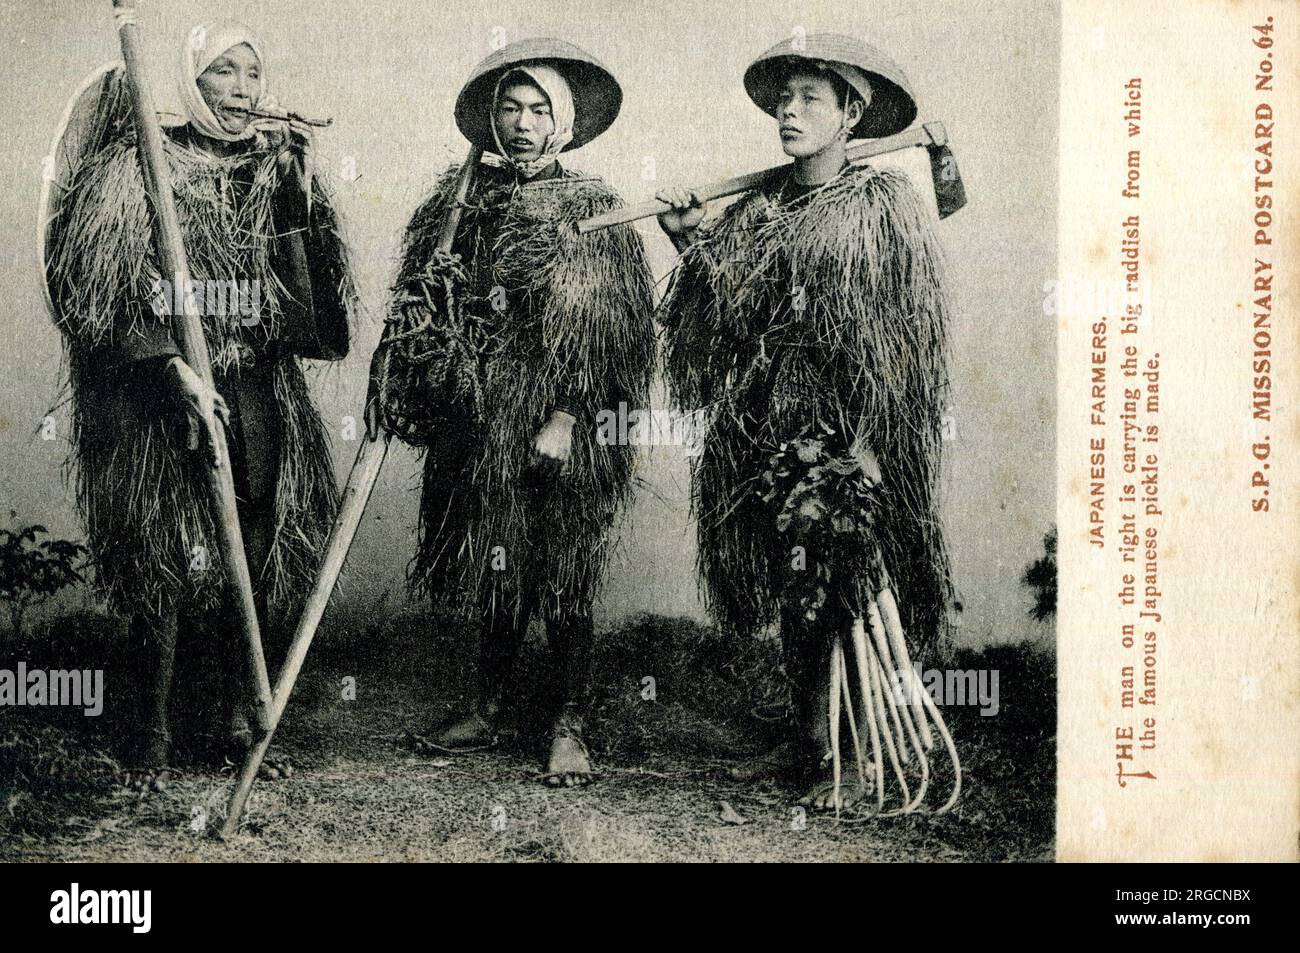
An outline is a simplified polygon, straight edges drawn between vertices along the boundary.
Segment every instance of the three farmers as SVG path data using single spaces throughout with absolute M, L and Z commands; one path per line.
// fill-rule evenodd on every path
M 824 716 L 850 688 L 843 633 L 894 616 L 914 648 L 938 633 L 951 589 L 935 497 L 945 376 L 946 309 L 931 214 L 904 175 L 849 163 L 848 141 L 889 136 L 912 124 L 917 108 L 903 72 L 882 53 L 853 39 L 825 33 L 769 49 L 745 71 L 745 91 L 774 120 L 791 168 L 704 222 L 706 204 L 693 189 L 663 188 L 661 224 L 682 257 L 658 310 L 674 406 L 704 412 L 709 426 L 691 475 L 702 587 L 716 622 L 733 638 L 779 623 L 793 695 L 789 742 L 735 775 L 792 770 L 812 807 L 841 808 L 838 723 Z M 366 406 L 368 438 L 394 433 L 426 454 L 411 584 L 436 604 L 464 612 L 480 627 L 479 675 L 470 707 L 422 731 L 416 746 L 431 752 L 491 746 L 510 700 L 516 659 L 532 618 L 543 620 L 549 645 L 542 775 L 551 785 L 583 785 L 594 772 L 583 729 L 590 698 L 594 600 L 633 483 L 636 448 L 597 439 L 597 414 L 616 407 L 648 407 L 656 360 L 654 283 L 640 236 L 627 225 L 580 234 L 577 222 L 623 205 L 601 178 L 569 169 L 560 156 L 599 137 L 617 118 L 623 94 L 611 72 L 587 52 L 556 39 L 530 39 L 501 48 L 473 69 L 456 100 L 455 121 L 473 148 L 466 167 L 447 170 L 407 225 Z M 298 362 L 344 358 L 357 296 L 328 194 L 312 173 L 310 128 L 270 108 L 265 47 L 246 27 L 205 25 L 183 52 L 180 82 L 188 123 L 170 132 L 165 150 L 193 278 L 253 277 L 263 290 L 255 322 L 240 314 L 203 318 L 216 386 L 208 387 L 188 367 L 155 303 L 160 270 L 151 251 L 149 207 L 128 133 L 88 157 L 52 239 L 46 279 L 67 347 L 74 403 L 79 500 L 102 585 L 115 609 L 130 618 L 142 702 L 131 782 L 156 787 L 171 755 L 167 708 L 182 618 L 223 608 L 222 565 L 192 566 L 213 532 L 199 472 L 214 460 L 205 422 L 216 416 L 228 429 L 242 532 L 261 617 L 292 605 L 312 578 L 337 501 L 325 431 Z M 235 758 L 250 742 L 242 660 L 232 655 L 201 676 L 226 686 L 222 754 Z M 856 747 L 862 795 L 885 757 Z M 893 709 L 895 724 L 917 736 L 923 716 Z M 858 698 L 873 698 L 873 667 L 857 668 Z M 901 666 L 906 654 L 882 635 L 882 658 Z

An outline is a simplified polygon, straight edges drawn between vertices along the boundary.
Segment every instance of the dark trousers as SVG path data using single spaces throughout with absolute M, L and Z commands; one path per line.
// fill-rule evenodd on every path
M 129 624 L 136 691 L 139 737 L 135 757 L 143 764 L 165 763 L 171 736 L 169 709 L 175 702 L 188 711 L 208 711 L 226 722 L 222 735 L 238 727 L 253 685 L 234 595 L 227 589 L 215 612 L 194 614 L 172 611 L 161 614 L 136 614 Z M 241 530 L 270 677 L 273 681 L 285 648 L 270 638 L 269 615 L 263 578 L 275 533 L 274 493 L 278 470 L 280 435 L 270 365 L 248 368 L 216 382 L 231 411 L 231 427 L 227 434 Z M 183 689 L 174 693 L 178 645 L 185 654 Z
M 852 697 L 856 700 L 861 698 L 855 661 L 846 637 L 853 620 L 852 615 L 837 598 L 829 598 L 814 620 L 808 621 L 800 606 L 783 606 L 780 625 L 784 661 L 791 685 L 794 720 L 794 740 L 798 749 L 807 755 L 807 768 L 814 768 L 830 749 L 829 720 L 830 664 L 832 644 L 836 638 L 845 639 L 845 660 Z
M 590 705 L 590 688 L 594 630 L 590 610 L 579 610 L 546 619 L 549 670 L 545 681 L 547 718 L 581 717 Z M 535 607 L 532 599 L 526 599 L 517 612 L 484 612 L 479 665 L 479 713 L 492 724 L 498 719 Z
M 169 709 L 174 702 L 190 713 L 206 712 L 225 721 L 222 734 L 239 722 L 252 691 L 252 678 L 233 596 L 228 590 L 214 611 L 203 613 L 172 611 L 160 615 L 140 614 L 133 616 L 128 626 L 134 664 L 133 678 L 138 699 L 139 757 L 146 762 L 164 761 L 171 737 Z M 240 506 L 240 523 L 250 570 L 254 580 L 254 600 L 272 679 L 282 656 L 268 645 L 269 621 L 265 591 L 256 582 L 269 550 L 274 531 L 274 507 Z M 183 686 L 173 692 L 178 648 L 185 655 L 179 667 L 183 676 Z

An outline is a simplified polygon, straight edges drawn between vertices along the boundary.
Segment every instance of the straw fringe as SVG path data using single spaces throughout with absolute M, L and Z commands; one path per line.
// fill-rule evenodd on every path
M 430 263 L 454 167 L 410 222 L 394 301 L 408 301 L 413 286 L 436 281 L 430 295 L 432 330 L 424 345 L 453 364 L 432 362 L 422 384 L 410 373 L 401 379 L 442 416 L 411 441 L 427 448 L 417 551 L 410 568 L 412 588 L 464 610 L 517 612 L 534 599 L 546 615 L 589 608 L 609 553 L 610 531 L 630 494 L 636 448 L 598 444 L 594 416 L 603 410 L 647 407 L 655 359 L 652 280 L 639 236 L 629 226 L 579 237 L 576 221 L 621 205 L 618 195 L 597 179 L 575 175 L 516 186 L 484 168 L 468 201 L 454 248 L 460 262 Z M 527 469 L 536 432 L 560 400 L 582 408 L 573 432 L 572 457 L 563 477 L 546 487 L 530 482 Z M 456 308 L 441 306 L 446 267 L 464 267 Z M 505 290 L 505 310 L 493 308 L 493 287 Z M 449 309 L 461 315 L 452 327 L 443 317 Z
M 90 157 L 77 172 L 48 269 L 68 358 L 77 500 L 96 561 L 98 583 L 111 608 L 120 613 L 163 613 L 184 605 L 214 607 L 225 585 L 199 456 L 186 450 L 181 410 L 159 396 L 149 377 L 104 373 L 105 354 L 155 318 L 150 305 L 151 286 L 159 273 L 152 242 L 152 213 L 139 170 L 133 139 L 127 136 Z M 258 355 L 277 333 L 280 287 L 271 266 L 272 197 L 280 181 L 274 152 L 255 152 L 227 159 L 205 159 L 168 140 L 164 144 L 193 280 L 258 280 L 262 288 L 260 324 L 241 328 L 239 315 L 204 317 L 203 325 L 217 379 Z M 275 362 L 273 388 L 279 416 L 280 454 L 274 505 L 275 535 L 266 566 L 249 566 L 277 608 L 288 612 L 310 585 L 337 503 L 328 438 L 297 359 L 283 358 Z M 346 251 L 326 190 L 317 183 L 313 202 L 317 233 L 314 248 L 350 313 L 356 314 L 357 298 Z M 238 205 L 229 200 L 230 176 L 251 180 L 251 187 Z
M 91 355 L 75 350 L 70 356 L 70 381 L 74 395 L 72 429 L 78 505 L 96 563 L 96 578 L 101 591 L 115 612 L 161 614 L 185 604 L 210 609 L 217 604 L 225 584 L 200 455 L 187 450 L 180 410 L 169 402 L 158 407 L 156 393 L 140 381 L 85 383 Z M 266 565 L 248 567 L 273 604 L 288 613 L 311 584 L 338 501 L 332 470 L 328 436 L 312 399 L 302 370 L 295 359 L 276 363 L 273 382 L 281 434 L 274 508 L 275 536 Z
M 146 323 L 158 320 L 151 307 L 154 281 L 174 279 L 160 273 L 153 248 L 153 213 L 140 171 L 134 140 L 127 136 L 101 151 L 78 170 L 49 268 L 53 298 L 59 302 L 60 327 L 83 348 L 122 343 Z M 195 281 L 261 280 L 261 322 L 250 328 L 241 327 L 239 314 L 205 317 L 204 325 L 214 371 L 230 369 L 251 354 L 250 348 L 274 339 L 283 291 L 269 266 L 273 233 L 272 198 L 279 181 L 275 152 L 259 151 L 221 160 L 203 156 L 169 140 L 163 141 L 191 275 Z M 252 180 L 247 197 L 237 205 L 228 196 L 232 175 Z
M 803 200 L 781 207 L 767 194 L 755 191 L 731 207 L 684 256 L 659 310 L 669 334 L 666 363 L 675 403 L 684 410 L 705 409 L 709 418 L 705 447 L 693 471 L 692 504 L 698 522 L 700 571 L 708 607 L 728 631 L 741 635 L 776 620 L 789 554 L 758 491 L 772 451 L 820 423 L 849 439 L 862 438 L 881 461 L 886 507 L 875 530 L 899 593 L 906 629 L 918 645 L 929 643 L 944 626 L 951 585 L 936 501 L 946 377 L 945 360 L 947 309 L 932 219 L 904 174 L 865 168 L 846 173 Z

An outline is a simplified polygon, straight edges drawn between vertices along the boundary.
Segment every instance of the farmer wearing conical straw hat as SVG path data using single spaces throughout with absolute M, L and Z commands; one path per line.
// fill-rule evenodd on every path
M 592 603 L 609 551 L 611 530 L 629 496 L 635 448 L 608 444 L 598 436 L 597 416 L 602 410 L 646 407 L 655 353 L 651 276 L 639 236 L 629 226 L 580 237 L 575 222 L 623 203 L 600 179 L 563 168 L 559 156 L 594 139 L 612 124 L 621 104 L 621 89 L 608 70 L 585 51 L 556 39 L 531 39 L 505 46 L 476 66 L 454 107 L 458 127 L 485 159 L 476 169 L 448 255 L 436 247 L 458 173 L 451 169 L 408 225 L 375 391 L 385 427 L 426 451 L 417 553 L 412 564 L 412 582 L 441 605 L 460 608 L 482 623 L 479 681 L 472 709 L 434 726 L 416 745 L 434 750 L 481 747 L 493 743 L 513 667 L 531 617 L 538 612 L 546 622 L 552 671 L 547 679 L 546 780 L 567 787 L 588 781 L 592 762 L 582 737 L 592 651 Z
M 684 410 L 706 409 L 709 421 L 704 448 L 693 468 L 693 506 L 698 522 L 699 563 L 708 604 L 724 629 L 740 637 L 779 621 L 794 704 L 792 741 L 735 774 L 747 778 L 766 768 L 796 768 L 808 806 L 837 809 L 874 793 L 879 812 L 887 799 L 885 772 L 907 811 L 918 807 L 928 783 L 932 724 L 950 742 L 938 713 L 914 692 L 908 653 L 930 642 L 943 624 L 951 587 L 935 497 L 946 374 L 944 352 L 947 318 L 932 216 L 904 174 L 847 164 L 848 140 L 889 136 L 908 128 L 918 111 L 906 77 L 887 55 L 849 36 L 819 34 L 780 43 L 752 62 L 743 79 L 751 99 L 774 118 L 791 171 L 732 205 L 713 223 L 703 224 L 704 203 L 691 189 L 665 188 L 656 197 L 672 206 L 659 220 L 683 255 L 660 311 L 668 334 L 667 369 L 676 403 Z M 840 743 L 848 738 L 857 755 L 859 785 L 846 792 L 840 782 Z
M 192 630 L 205 632 L 192 649 L 217 668 L 200 672 L 201 686 L 182 685 L 194 707 L 225 709 L 204 753 L 217 759 L 238 758 L 253 740 L 247 715 L 251 676 L 228 628 L 235 611 L 229 606 L 203 470 L 215 460 L 213 437 L 203 424 L 205 404 L 225 421 L 240 524 L 263 633 L 269 606 L 287 612 L 310 581 L 337 502 L 326 431 L 309 393 L 300 358 L 338 360 L 347 354 L 355 296 L 347 255 L 327 194 L 309 173 L 310 129 L 299 122 L 252 122 L 244 109 L 270 107 L 266 47 L 249 27 L 230 21 L 202 24 L 185 36 L 178 80 L 187 122 L 166 132 L 164 151 L 215 380 L 209 388 L 181 358 L 171 319 L 183 292 L 159 269 L 152 239 L 153 215 L 125 111 L 120 72 L 105 74 L 98 101 L 68 114 L 91 118 L 77 136 L 64 129 L 59 153 L 68 164 L 56 214 L 44 229 L 46 281 L 56 322 L 64 335 L 70 369 L 78 498 L 101 586 L 112 609 L 128 617 L 139 704 L 127 779 L 141 789 L 160 789 L 172 757 L 169 715 L 174 669 L 192 658 L 177 642 Z

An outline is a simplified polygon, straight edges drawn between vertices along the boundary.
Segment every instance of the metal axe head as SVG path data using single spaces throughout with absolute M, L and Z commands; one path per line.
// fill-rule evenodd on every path
M 926 146 L 929 155 L 933 182 L 939 217 L 945 218 L 962 208 L 968 202 L 964 186 L 954 155 L 948 145 L 946 130 L 942 122 L 933 122 L 922 125 L 930 141 Z

